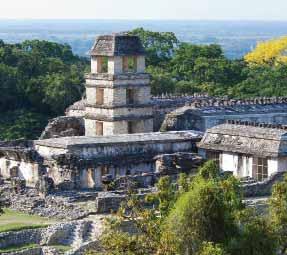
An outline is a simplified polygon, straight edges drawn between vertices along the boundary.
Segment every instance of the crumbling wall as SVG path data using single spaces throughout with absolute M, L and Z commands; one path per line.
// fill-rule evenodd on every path
M 167 114 L 161 126 L 161 131 L 188 130 L 194 130 L 203 131 L 214 126 L 225 123 L 228 120 L 237 120 L 255 122 L 261 122 L 265 123 L 287 125 L 287 97 L 274 97 L 272 98 L 257 98 L 242 100 L 213 98 L 199 99 L 194 99 L 193 102 L 185 104 L 185 106 L 179 108 Z
M 33 187 L 38 180 L 38 178 L 41 173 L 43 169 L 43 158 L 34 150 L 33 145 L 31 141 L 22 141 L 18 141 L 6 142 L 0 142 L 0 174 L 5 178 L 18 177 L 25 180 L 27 185 Z
M 5 252 L 0 254 L 3 255 L 44 255 L 44 254 L 41 247 L 35 247 L 37 248 L 32 248 L 24 249 L 20 251 L 10 252 L 5 253 Z
M 155 157 L 155 165 L 156 165 L 155 169 L 156 173 L 160 173 L 162 175 L 172 175 L 177 174 L 181 172 L 192 173 L 196 173 L 197 169 L 202 165 L 204 161 L 202 157 L 201 158 L 198 154 L 192 153 L 183 153 L 179 152 L 179 153 L 170 154 L 166 154 L 160 155 Z
M 164 94 L 159 96 L 155 96 L 151 97 L 151 103 L 153 106 L 153 129 L 155 132 L 159 131 L 162 124 L 167 114 L 179 108 L 190 104 L 196 100 L 199 99 L 210 98 L 205 94 L 197 94 L 192 95 L 184 95 Z M 81 100 L 76 102 L 72 105 L 66 109 L 65 114 L 70 117 L 84 117 L 86 113 L 85 105 L 87 104 L 86 100 Z
M 164 94 L 160 96 L 156 96 L 152 97 L 153 108 L 154 124 L 154 131 L 156 132 L 160 130 L 166 118 L 167 114 L 168 114 L 183 106 L 192 104 L 195 101 L 201 99 L 207 99 L 209 98 L 207 94 L 197 94 L 197 93 L 193 95 L 180 95 Z M 177 129 L 172 129 L 175 130 Z
M 287 172 L 279 172 L 275 174 L 274 174 L 266 180 L 262 182 L 255 182 L 247 183 L 242 185 L 244 197 L 253 197 L 266 196 L 270 196 L 272 192 L 272 188 L 274 184 L 283 180 L 286 173 Z
M 40 139 L 45 139 L 61 137 L 72 136 L 83 136 L 85 133 L 84 121 L 82 117 L 70 116 L 63 116 L 50 120 L 44 131 L 42 133 L 40 137 Z
M 8 232 L 0 233 L 0 248 L 5 248 L 11 246 L 16 246 L 28 244 L 40 244 L 40 243 L 42 236 L 43 229 L 38 228 L 40 229 L 31 229 L 14 232 Z

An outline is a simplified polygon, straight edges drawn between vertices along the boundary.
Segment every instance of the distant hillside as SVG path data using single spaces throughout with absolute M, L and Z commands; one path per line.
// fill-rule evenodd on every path
M 240 58 L 253 48 L 258 41 L 266 40 L 287 34 L 287 22 L 268 22 L 260 21 L 256 22 L 244 21 L 243 22 L 237 21 L 117 21 L 107 20 L 103 21 L 99 20 L 61 20 L 47 21 L 43 20 L 23 21 L 10 21 L 1 20 L 0 25 L 0 38 L 6 42 L 20 42 L 24 40 L 37 39 L 59 42 L 60 43 L 67 43 L 72 46 L 74 53 L 82 56 L 86 55 L 93 42 L 96 35 L 115 32 L 131 30 L 137 27 L 144 27 L 145 29 L 157 31 L 167 31 L 174 32 L 181 41 L 190 42 L 197 44 L 207 44 L 214 43 L 219 44 L 223 47 L 225 54 L 228 58 Z

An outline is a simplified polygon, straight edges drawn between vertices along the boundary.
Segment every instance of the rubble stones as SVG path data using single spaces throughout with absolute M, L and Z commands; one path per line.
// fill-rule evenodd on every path
M 274 184 L 278 182 L 283 181 L 285 173 L 287 172 L 279 172 L 275 174 L 274 174 L 266 180 L 262 182 L 253 182 L 245 184 L 242 185 L 244 198 L 245 197 L 255 197 L 266 196 L 270 196 L 272 192 L 272 188 Z
M 0 249 L 3 248 L 10 247 L 8 246 L 31 244 L 40 244 L 40 243 L 42 236 L 42 230 L 44 229 L 27 229 L 29 230 L 24 230 L 16 232 L 10 232 L 0 233 Z
M 40 177 L 37 183 L 36 182 L 36 187 L 35 187 L 38 192 L 40 196 L 46 197 L 47 195 L 53 191 L 54 187 L 54 183 L 53 179 L 47 176 L 48 175 L 42 175 L 44 176 L 40 176 Z
M 40 139 L 47 139 L 60 137 L 73 136 L 83 136 L 85 132 L 84 123 L 84 122 L 83 118 L 74 116 L 63 116 L 50 120 L 49 122 L 42 134 L 41 133 Z
M 35 247 L 37 248 L 32 248 L 26 249 L 19 251 L 12 252 L 6 253 L 0 253 L 3 255 L 47 255 L 49 254 L 44 253 L 43 252 L 41 247 Z M 56 253 L 55 253 L 52 254 L 54 255 L 56 255 Z M 51 254 L 50 253 L 49 255 L 53 255 Z
M 24 191 L 26 187 L 26 182 L 25 180 L 18 177 L 12 177 L 11 180 L 12 189 L 14 193 L 18 194 L 24 192 Z
M 271 124 L 276 124 L 287 125 L 287 111 L 286 113 L 287 98 L 259 98 L 244 100 L 234 100 L 214 98 L 207 98 L 205 99 L 194 99 L 191 103 L 167 113 L 164 121 L 161 127 L 161 131 L 184 130 L 188 130 L 188 129 L 204 131 L 209 128 L 226 122 L 226 120 L 237 120 L 255 122 L 263 122 Z
M 172 175 L 177 174 L 181 172 L 192 173 L 196 173 L 197 170 L 200 165 L 204 162 L 203 158 L 198 155 L 199 154 L 191 153 L 183 153 L 179 152 L 179 153 L 170 154 L 166 154 L 160 155 L 155 157 L 156 163 L 156 172 L 160 173 L 162 175 Z
M 24 249 L 21 251 L 8 254 L 23 255 L 32 255 L 36 254 L 45 255 L 55 255 L 59 253 L 53 248 L 50 246 L 59 245 L 65 245 L 71 247 L 70 251 L 65 254 L 69 254 L 73 255 L 80 254 L 84 254 L 84 251 L 90 248 L 95 246 L 103 230 L 103 220 L 99 219 L 95 219 L 95 221 L 88 221 L 84 220 L 80 221 L 74 221 L 66 223 L 61 223 L 52 225 L 46 228 L 28 230 L 24 230 L 15 232 L 8 232 L 0 234 L 0 248 L 5 248 L 13 246 L 25 245 L 30 244 L 37 244 L 41 247 L 35 248 Z
M 96 194 L 91 195 L 87 198 L 85 195 L 85 193 L 82 195 L 75 192 L 68 193 L 63 192 L 62 194 L 55 193 L 47 195 L 45 198 L 39 196 L 37 191 L 33 189 L 28 189 L 22 194 L 12 194 L 9 187 L 3 188 L 2 186 L 2 195 L 6 202 L 11 209 L 23 212 L 30 214 L 36 214 L 44 217 L 71 220 L 83 218 L 96 210 L 92 206 L 89 210 L 84 206 L 80 205 L 81 202 L 86 201 L 89 199 L 92 203 L 95 198 Z

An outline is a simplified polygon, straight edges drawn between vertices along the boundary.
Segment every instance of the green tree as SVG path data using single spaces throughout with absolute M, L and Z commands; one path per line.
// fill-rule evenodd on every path
M 0 100 L 0 109 L 2 120 L 0 121 L 1 139 L 12 139 L 20 137 L 27 138 L 32 138 L 30 130 L 31 126 L 26 126 L 28 113 L 32 113 L 31 120 L 38 120 L 33 138 L 39 136 L 41 131 L 38 127 L 47 122 L 48 118 L 63 114 L 66 107 L 81 98 L 83 90 L 84 76 L 84 72 L 89 62 L 74 55 L 73 54 L 70 46 L 45 41 L 33 40 L 17 44 L 5 44 L 2 40 L 0 44 L 0 91 L 2 96 Z M 15 113 L 16 122 L 12 122 L 13 116 L 8 116 Z M 16 118 L 21 118 L 21 110 L 23 113 L 22 121 Z
M 285 194 L 279 196 L 277 191 L 272 195 L 275 203 L 270 212 L 279 214 L 279 218 L 275 218 L 271 223 L 268 218 L 256 214 L 255 210 L 246 209 L 242 202 L 242 194 L 238 180 L 234 177 L 222 175 L 214 161 L 209 161 L 201 168 L 196 176 L 190 177 L 182 174 L 176 185 L 167 177 L 161 179 L 157 186 L 158 192 L 148 197 L 146 201 L 150 204 L 147 208 L 135 194 L 130 194 L 130 198 L 124 203 L 120 211 L 118 220 L 113 220 L 109 222 L 107 230 L 101 239 L 103 254 L 128 254 L 135 255 L 150 254 L 173 255 L 187 254 L 192 255 L 265 255 L 275 255 L 278 249 L 277 234 L 282 234 L 282 249 L 286 241 L 284 227 L 280 229 L 282 223 L 286 225 L 285 218 L 281 215 L 287 211 L 283 202 L 287 193 L 285 189 L 286 181 L 280 185 L 280 194 Z M 128 220 L 135 228 L 134 234 L 123 231 L 122 224 Z M 274 226 L 279 231 L 274 232 Z M 281 249 L 283 255 L 285 250 Z
M 196 82 L 192 81 L 186 81 L 182 80 L 178 82 L 177 82 L 175 86 L 175 92 L 178 94 L 191 94 L 198 93 L 203 91 L 200 86 Z
M 1 114 L 0 125 L 0 140 L 11 140 L 23 138 L 28 139 L 34 139 L 38 138 L 48 121 L 48 117 L 35 111 L 21 110 L 16 110 L 12 111 L 8 111 Z
M 279 64 L 271 68 L 269 65 L 253 66 L 244 69 L 244 72 L 247 78 L 235 86 L 230 90 L 232 96 L 237 97 L 244 98 L 248 98 L 258 96 L 264 96 L 268 97 L 277 96 L 286 96 L 287 87 L 286 82 L 287 64 Z
M 174 33 L 170 32 L 156 32 L 145 30 L 142 28 L 138 28 L 128 32 L 133 35 L 139 36 L 145 49 L 147 53 L 147 65 L 158 66 L 164 66 L 170 61 L 173 56 L 174 51 L 179 43 L 179 42 Z
M 193 79 L 193 70 L 195 65 L 198 58 L 214 59 L 223 59 L 223 53 L 221 48 L 217 45 L 200 46 L 187 43 L 181 43 L 179 47 L 175 51 L 174 56 L 170 63 L 173 74 L 178 80 L 186 80 L 188 81 Z
M 211 242 L 204 242 L 200 250 L 197 254 L 198 255 L 227 255 L 227 254 L 221 246 L 217 244 L 215 244 Z
M 174 92 L 175 86 L 175 82 L 172 77 L 171 74 L 164 69 L 160 67 L 156 67 L 150 66 L 147 69 L 147 71 L 150 75 L 151 73 L 151 81 L 150 86 L 151 84 L 151 93 L 154 95 L 159 95 L 167 93 L 171 93 Z
M 176 203 L 174 208 L 167 219 L 167 231 L 171 233 L 174 237 L 174 241 L 176 244 L 177 250 L 179 254 L 194 254 L 199 251 L 202 242 L 206 241 L 218 243 L 223 243 L 235 233 L 235 224 L 232 218 L 232 211 L 228 210 L 224 201 L 223 190 L 219 189 L 217 183 L 212 180 L 206 181 L 202 179 L 198 179 L 197 184 L 193 184 L 192 190 L 182 195 Z
M 249 214 L 244 216 L 241 220 L 239 227 L 239 232 L 238 236 L 230 241 L 229 247 L 228 251 L 233 255 L 275 255 L 277 251 L 277 242 L 272 230 L 272 229 L 266 219 L 257 215 L 251 215 Z
M 151 195 L 147 197 L 147 201 L 150 202 L 154 202 L 152 203 L 158 204 L 158 209 L 160 213 L 161 217 L 162 217 L 166 216 L 170 209 L 173 205 L 175 201 L 176 197 L 176 188 L 171 179 L 169 176 L 164 176 L 166 177 L 161 177 L 156 185 L 157 190 L 156 194 Z
M 2 64 L 0 62 L 0 92 L 2 96 L 1 95 L 0 102 L 0 112 L 6 110 L 12 109 L 18 106 L 18 101 L 19 95 L 20 93 L 17 85 L 18 81 L 17 70 L 16 68 L 7 66 L 8 65 Z
M 287 175 L 286 175 L 283 181 L 274 185 L 271 198 L 270 197 L 269 214 L 271 224 L 278 239 L 280 247 L 280 254 L 286 254 L 287 250 L 287 195 Z

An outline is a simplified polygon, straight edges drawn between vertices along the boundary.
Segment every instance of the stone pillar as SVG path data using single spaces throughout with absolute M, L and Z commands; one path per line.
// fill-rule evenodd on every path
M 145 57 L 143 56 L 138 56 L 137 59 L 137 72 L 140 73 L 144 73 L 145 71 Z
M 108 72 L 111 74 L 119 74 L 123 72 L 123 58 L 121 57 L 115 56 L 110 58 L 109 57 L 108 66 Z
M 93 56 L 91 58 L 91 73 L 93 74 L 97 73 L 97 57 Z

